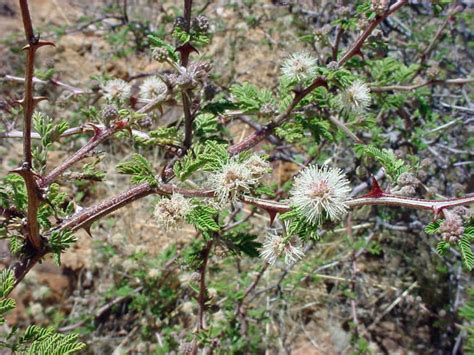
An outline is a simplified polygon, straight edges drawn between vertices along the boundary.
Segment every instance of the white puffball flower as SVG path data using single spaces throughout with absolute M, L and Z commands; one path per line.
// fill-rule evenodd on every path
M 270 229 L 261 251 L 260 256 L 268 263 L 272 265 L 276 262 L 279 257 L 283 256 L 286 264 L 290 264 L 295 262 L 304 257 L 301 240 L 296 236 L 287 235 L 289 224 L 286 220 L 284 227 L 280 234 L 277 229 Z
M 158 97 L 163 96 L 164 97 L 167 91 L 167 86 L 162 80 L 157 77 L 149 77 L 144 81 L 140 87 L 140 97 L 143 99 L 154 99 Z
M 157 223 L 162 226 L 168 231 L 175 230 L 181 227 L 187 214 L 191 211 L 192 207 L 189 201 L 185 197 L 178 193 L 174 193 L 170 198 L 163 198 L 156 204 L 154 212 L 154 216 Z
M 283 77 L 291 81 L 295 81 L 300 82 L 309 79 L 313 78 L 316 74 L 317 66 L 317 60 L 307 52 L 301 52 L 293 54 L 284 61 L 281 67 L 281 70 Z
M 245 163 L 251 172 L 254 177 L 259 178 L 263 176 L 265 174 L 270 172 L 271 171 L 271 167 L 269 163 L 258 155 L 257 154 L 253 154 Z
M 351 85 L 340 93 L 339 98 L 339 103 L 341 107 L 345 112 L 350 113 L 363 113 L 367 109 L 370 104 L 371 97 L 370 96 L 370 90 L 366 83 L 365 83 L 360 80 L 355 80 Z
M 102 89 L 105 97 L 109 100 L 117 99 L 126 100 L 131 97 L 131 87 L 128 83 L 121 79 L 113 79 L 115 80 L 110 80 L 106 82 L 106 83 L 102 85 Z
M 240 194 L 245 193 L 250 191 L 250 188 L 258 183 L 258 178 L 254 176 L 251 170 L 247 164 L 239 162 L 234 157 L 224 164 L 220 170 L 209 176 L 208 186 L 215 191 L 219 204 L 222 205 L 229 201 L 235 202 Z
M 302 171 L 295 179 L 293 188 L 290 192 L 290 204 L 309 222 L 313 224 L 321 222 L 324 216 L 327 216 L 330 220 L 335 221 L 340 220 L 342 216 L 346 213 L 348 208 L 345 202 L 348 199 L 350 191 L 349 182 L 341 169 L 324 166 L 320 167 L 314 166 L 309 166 Z

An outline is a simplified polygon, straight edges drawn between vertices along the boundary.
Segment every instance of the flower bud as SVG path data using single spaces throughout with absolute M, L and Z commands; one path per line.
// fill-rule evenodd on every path
M 153 49 L 152 54 L 152 59 L 161 63 L 165 62 L 168 58 L 168 53 L 166 49 L 161 47 L 157 47 Z
M 194 31 L 203 33 L 207 33 L 209 29 L 209 22 L 208 18 L 204 15 L 199 15 L 192 20 L 192 27 Z
M 102 119 L 105 123 L 107 125 L 111 122 L 119 118 L 119 113 L 117 107 L 114 105 L 108 105 L 104 106 L 101 112 L 101 117 Z
M 183 31 L 186 27 L 186 21 L 184 17 L 182 16 L 177 16 L 175 20 L 175 27 L 178 28 L 183 29 Z
M 458 243 L 464 231 L 463 223 L 461 218 L 459 215 L 449 212 L 445 211 L 446 218 L 440 226 L 439 230 L 443 239 L 450 244 L 454 244 Z
M 339 68 L 339 66 L 337 62 L 336 61 L 332 61 L 328 63 L 327 68 L 332 71 L 338 70 Z

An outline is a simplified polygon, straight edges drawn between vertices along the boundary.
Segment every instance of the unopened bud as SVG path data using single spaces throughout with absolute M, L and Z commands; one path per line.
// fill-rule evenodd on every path
M 337 62 L 335 61 L 330 61 L 332 62 L 328 63 L 327 68 L 332 71 L 338 70 L 339 68 L 339 66 Z
M 207 17 L 203 15 L 199 15 L 192 20 L 192 28 L 197 32 L 206 33 L 209 29 L 209 21 Z
M 464 231 L 463 223 L 461 218 L 459 215 L 449 212 L 445 212 L 446 218 L 441 225 L 439 230 L 443 239 L 447 242 L 451 244 L 456 244 L 460 239 Z
M 102 109 L 101 116 L 103 120 L 106 124 L 107 125 L 111 122 L 119 118 L 119 113 L 117 107 L 114 105 L 107 105 Z
M 166 61 L 168 57 L 168 53 L 166 49 L 161 47 L 157 47 L 153 49 L 152 54 L 152 59 L 161 63 Z
M 175 20 L 175 27 L 183 29 L 187 28 L 186 27 L 186 21 L 184 17 L 182 16 L 177 16 Z

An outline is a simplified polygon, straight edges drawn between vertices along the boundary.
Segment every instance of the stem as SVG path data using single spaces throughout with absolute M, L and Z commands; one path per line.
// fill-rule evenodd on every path
M 83 159 L 95 148 L 118 130 L 118 125 L 113 126 L 108 128 L 102 129 L 98 129 L 98 133 L 91 138 L 86 144 L 72 155 L 51 171 L 43 178 L 40 184 L 41 187 L 44 188 L 48 186 L 57 179 L 56 178 L 77 162 Z
M 198 313 L 198 330 L 204 330 L 205 328 L 204 316 L 206 305 L 205 305 L 207 297 L 206 296 L 206 271 L 208 263 L 211 248 L 213 244 L 213 240 L 209 240 L 204 248 L 201 253 L 202 263 L 199 270 L 200 276 L 200 289 L 198 299 L 199 308 Z
M 190 148 L 192 144 L 193 132 L 193 126 L 192 128 L 193 121 L 193 117 L 191 111 L 191 105 L 189 97 L 190 91 L 185 89 L 182 93 L 182 100 L 184 116 L 185 120 L 184 125 L 184 138 L 183 145 L 186 150 Z
M 28 241 L 35 250 L 40 250 L 42 245 L 37 217 L 37 212 L 41 202 L 41 195 L 36 181 L 37 177 L 32 170 L 32 156 L 31 141 L 32 119 L 34 108 L 36 103 L 44 98 L 35 98 L 33 95 L 33 77 L 35 57 L 36 50 L 42 46 L 49 45 L 54 45 L 50 42 L 39 41 L 39 37 L 35 37 L 32 24 L 27 0 L 19 0 L 20 5 L 25 36 L 28 43 L 23 49 L 27 51 L 27 55 L 25 73 L 24 97 L 21 102 L 23 106 L 24 114 L 23 124 L 24 128 L 23 143 L 23 157 L 24 161 L 21 167 L 13 171 L 23 177 L 26 187 L 28 199 L 26 230 L 26 237 Z
M 93 126 L 95 131 L 95 135 L 81 148 L 55 168 L 44 177 L 41 179 L 40 186 L 42 188 L 49 186 L 58 177 L 73 165 L 84 158 L 101 143 L 120 130 L 128 127 L 128 122 L 124 120 L 112 123 L 114 124 L 110 127 L 101 126 L 97 125 Z M 137 113 L 145 113 L 153 109 L 154 107 L 161 99 L 155 99 L 137 111 Z
M 191 112 L 191 90 L 182 90 L 182 100 L 184 116 L 185 121 L 184 124 L 184 138 L 183 145 L 186 150 L 191 147 L 192 143 L 193 133 L 192 126 L 193 120 L 193 116 Z M 184 8 L 185 30 L 188 34 L 190 32 L 191 20 L 192 0 L 184 0 Z M 186 68 L 188 64 L 190 51 L 188 50 L 180 51 L 181 55 L 181 65 Z
M 198 307 L 197 328 L 197 332 L 205 330 L 205 320 L 204 316 L 206 308 L 207 293 L 206 282 L 206 273 L 210 252 L 213 244 L 213 240 L 211 238 L 201 252 L 200 255 L 202 259 L 202 262 L 199 268 L 200 280 L 200 285 L 198 297 Z M 193 348 L 190 354 L 197 354 L 199 343 L 195 337 L 193 344 Z
M 398 196 L 384 193 L 379 197 L 361 197 L 348 200 L 344 203 L 351 209 L 358 208 L 363 206 L 372 205 L 404 207 L 422 210 L 429 210 L 438 215 L 443 209 L 464 205 L 474 204 L 474 196 L 467 196 L 456 198 L 439 200 L 419 199 L 415 198 Z M 259 199 L 247 196 L 242 196 L 241 200 L 246 203 L 268 210 L 270 210 L 281 213 L 286 212 L 290 210 L 290 206 L 286 204 L 267 200 Z
M 58 230 L 68 230 L 75 231 L 79 229 L 88 227 L 96 220 L 134 201 L 156 192 L 155 188 L 151 187 L 148 183 L 143 183 L 121 193 L 113 197 L 87 208 L 72 216 L 57 227 Z
M 378 87 L 376 86 L 370 88 L 372 92 L 398 91 L 411 91 L 421 87 L 438 84 L 455 85 L 461 85 L 468 84 L 474 82 L 474 78 L 455 78 L 457 79 L 439 80 L 432 80 L 426 81 L 422 83 L 410 85 L 395 85 Z

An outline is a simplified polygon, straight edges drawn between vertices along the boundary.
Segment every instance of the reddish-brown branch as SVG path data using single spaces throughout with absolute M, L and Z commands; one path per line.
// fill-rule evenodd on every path
M 32 43 L 37 42 L 37 39 L 35 38 L 31 20 L 30 13 L 28 7 L 28 1 L 26 0 L 19 0 L 21 11 L 26 39 L 27 42 L 31 44 Z
M 444 209 L 464 205 L 474 204 L 474 196 L 468 196 L 457 198 L 438 200 L 419 199 L 410 197 L 406 197 L 383 193 L 380 197 L 360 197 L 351 199 L 345 202 L 350 209 L 358 208 L 363 206 L 372 205 L 404 207 L 414 209 L 429 210 L 437 215 Z M 268 210 L 272 210 L 281 213 L 289 211 L 290 207 L 288 204 L 272 201 L 243 196 L 242 201 L 255 206 Z
M 206 285 L 206 272 L 209 258 L 211 249 L 213 244 L 213 240 L 209 240 L 204 248 L 201 253 L 201 258 L 202 262 L 199 269 L 200 277 L 200 289 L 198 297 L 198 303 L 199 307 L 198 312 L 198 319 L 197 330 L 205 330 L 205 324 L 204 315 L 206 307 L 207 292 Z
M 210 253 L 211 249 L 213 245 L 213 241 L 211 238 L 206 244 L 200 254 L 201 262 L 199 269 L 200 280 L 199 285 L 199 293 L 197 298 L 198 304 L 198 311 L 196 331 L 200 331 L 205 330 L 205 315 L 207 296 L 206 278 L 206 274 Z M 196 337 L 193 342 L 193 348 L 190 354 L 197 354 L 199 344 Z
M 36 49 L 46 45 L 54 45 L 50 42 L 39 41 L 39 37 L 35 37 L 32 24 L 27 0 L 19 0 L 20 5 L 25 35 L 28 44 L 23 48 L 27 53 L 26 57 L 24 98 L 21 101 L 24 113 L 23 126 L 23 162 L 22 166 L 14 171 L 24 178 L 28 198 L 27 219 L 25 227 L 26 231 L 26 238 L 33 248 L 37 250 L 41 250 L 41 239 L 39 233 L 39 227 L 37 219 L 37 212 L 41 202 L 41 194 L 37 184 L 37 177 L 32 168 L 32 149 L 31 144 L 32 118 L 35 104 L 44 98 L 39 97 L 35 98 L 33 95 L 33 75 Z
M 100 144 L 120 129 L 124 127 L 116 123 L 112 126 L 104 129 L 98 129 L 98 131 L 85 145 L 64 161 L 56 167 L 45 176 L 41 180 L 40 184 L 39 184 L 42 189 L 48 186 L 57 179 L 58 175 L 59 176 L 73 165 L 79 161 L 83 159 L 93 150 Z
M 62 230 L 68 229 L 73 231 L 88 226 L 96 220 L 112 212 L 125 205 L 150 194 L 155 194 L 168 195 L 174 193 L 178 193 L 186 197 L 191 197 L 212 198 L 215 192 L 211 190 L 194 190 L 179 188 L 170 184 L 162 184 L 155 188 L 146 183 L 143 183 L 91 207 L 87 208 L 65 220 L 58 228 Z M 359 197 L 350 199 L 346 201 L 346 205 L 351 209 L 357 208 L 368 205 L 373 205 L 403 207 L 414 209 L 429 210 L 436 214 L 440 212 L 444 209 L 462 205 L 467 205 L 474 204 L 474 196 L 468 196 L 457 198 L 438 200 L 429 200 L 398 196 L 390 194 L 382 193 L 381 197 Z M 288 212 L 291 208 L 288 204 L 275 201 L 256 198 L 244 195 L 239 199 L 243 202 L 265 210 L 280 213 Z
M 96 125 L 92 126 L 95 131 L 95 135 L 80 149 L 71 156 L 61 163 L 44 177 L 41 180 L 39 184 L 42 189 L 50 185 L 58 177 L 62 174 L 74 164 L 83 159 L 100 144 L 110 137 L 118 131 L 123 129 L 128 128 L 128 122 L 125 120 L 121 120 L 113 123 L 110 127 Z M 157 103 L 162 100 L 158 98 L 149 103 L 137 111 L 137 113 L 146 113 L 153 109 Z
M 68 230 L 75 231 L 81 228 L 87 228 L 95 221 L 126 205 L 146 196 L 157 192 L 158 191 L 147 183 L 144 183 L 133 187 L 117 195 L 84 209 L 73 215 L 58 226 L 57 230 Z

